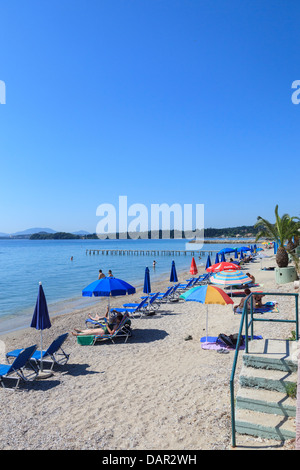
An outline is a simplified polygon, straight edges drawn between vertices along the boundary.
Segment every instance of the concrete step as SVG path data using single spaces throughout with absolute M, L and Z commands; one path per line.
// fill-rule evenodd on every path
M 255 388 L 247 388 L 241 387 L 238 391 L 236 399 L 236 408 L 240 408 L 268 414 L 275 414 L 288 417 L 296 417 L 296 399 L 289 397 L 286 393 L 261 389 Z
M 242 387 L 251 387 L 262 388 L 266 390 L 276 391 L 286 393 L 287 387 L 292 386 L 297 382 L 297 372 L 288 372 L 280 370 L 261 369 L 249 367 L 245 367 L 245 365 L 243 365 L 240 375 L 239 382 Z
M 241 434 L 245 434 L 266 439 L 273 439 L 283 441 L 295 438 L 296 436 L 296 431 L 295 418 L 287 417 L 280 415 L 276 415 L 268 414 L 237 408 L 235 419 L 236 431 Z
M 290 372 L 296 371 L 298 367 L 298 342 L 286 340 L 266 339 L 258 340 L 249 341 L 249 353 L 243 353 L 243 363 L 247 366 L 252 366 L 250 367 L 278 370 L 284 370 Z

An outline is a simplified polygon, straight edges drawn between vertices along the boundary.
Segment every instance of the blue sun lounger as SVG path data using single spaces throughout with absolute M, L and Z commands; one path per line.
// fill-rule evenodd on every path
M 41 355 L 41 351 L 36 350 L 31 356 L 30 361 L 34 361 L 38 368 L 38 361 L 42 360 L 48 362 L 50 358 L 52 363 L 50 369 L 51 371 L 55 363 L 60 365 L 67 363 L 70 354 L 66 354 L 62 348 L 62 344 L 66 339 L 69 333 L 64 333 L 66 334 L 61 335 L 54 340 L 48 348 L 47 350 L 43 350 Z M 10 358 L 16 358 L 24 349 L 17 349 L 12 351 L 9 351 L 6 355 L 8 362 Z
M 126 313 L 133 314 L 139 313 L 140 315 L 140 317 L 145 309 L 146 309 L 147 305 L 147 301 L 148 297 L 144 299 L 138 304 L 133 304 L 136 306 L 131 307 L 115 308 L 114 307 L 114 311 L 122 313 Z
M 153 293 L 149 295 L 152 296 L 156 296 L 156 300 L 162 302 L 160 301 L 164 301 L 172 292 L 174 288 L 175 287 L 171 286 L 163 293 L 159 292 L 157 293 Z M 147 297 L 141 297 L 143 299 Z
M 19 384 L 20 380 L 27 382 L 34 379 L 37 375 L 37 371 L 32 372 L 33 369 L 31 369 L 31 375 L 25 375 L 24 371 L 25 367 L 29 362 L 30 359 L 36 350 L 37 346 L 34 345 L 20 351 L 17 355 L 15 359 L 12 364 L 0 364 L 0 382 L 2 387 L 6 389 L 5 384 L 3 379 L 10 378 L 16 379 L 17 381 L 15 388 L 17 388 Z

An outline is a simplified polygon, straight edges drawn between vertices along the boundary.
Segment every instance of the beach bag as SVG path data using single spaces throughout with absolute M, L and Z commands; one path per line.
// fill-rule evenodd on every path
M 238 334 L 226 335 L 222 333 L 218 335 L 217 342 L 222 343 L 231 348 L 236 349 L 237 346 Z M 244 340 L 242 336 L 240 339 L 240 341 L 238 347 L 244 345 Z

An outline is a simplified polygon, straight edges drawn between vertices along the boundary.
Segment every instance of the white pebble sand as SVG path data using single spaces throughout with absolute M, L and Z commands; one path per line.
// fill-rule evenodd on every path
M 142 450 L 218 450 L 231 448 L 231 431 L 229 383 L 234 353 L 220 354 L 213 350 L 201 349 L 200 338 L 205 335 L 206 319 L 206 305 L 182 301 L 165 304 L 155 316 L 132 319 L 133 335 L 126 344 L 121 339 L 115 344 L 106 341 L 93 346 L 80 346 L 71 333 L 63 347 L 71 355 L 68 364 L 60 367 L 55 366 L 53 377 L 20 386 L 19 391 L 0 389 L 1 414 L 0 449 L 19 450 L 55 449 Z M 238 332 L 241 316 L 233 313 L 232 306 L 209 305 L 209 335 L 216 336 L 220 333 L 230 334 Z M 53 339 L 64 332 L 71 332 L 74 327 L 84 327 L 88 313 L 92 313 L 91 308 L 51 318 L 52 328 L 43 332 L 44 346 L 48 346 Z M 247 265 L 245 272 L 250 271 L 266 292 L 294 292 L 293 283 L 276 286 L 274 271 L 262 271 L 258 261 Z M 39 332 L 30 328 L 2 335 L 6 351 L 39 343 Z M 262 322 L 255 326 L 255 334 L 260 334 L 264 337 L 285 339 L 291 336 L 292 324 Z M 282 445 L 278 442 L 237 435 L 237 449 L 288 449 L 293 447 L 290 442 Z M 271 314 L 292 320 L 294 316 L 293 300 L 289 297 L 278 297 L 280 314 Z M 128 301 L 139 301 L 141 291 L 132 296 L 113 299 L 112 306 L 119 306 Z M 93 307 L 94 311 L 105 313 L 105 300 L 99 300 L 99 306 Z M 151 287 L 163 291 L 170 283 L 162 282 Z M 275 259 L 263 260 L 264 266 L 275 266 Z M 185 281 L 191 275 L 187 272 L 180 274 L 180 281 Z M 236 376 L 237 382 L 242 358 L 241 351 Z M 191 340 L 184 340 L 189 335 L 193 336 Z

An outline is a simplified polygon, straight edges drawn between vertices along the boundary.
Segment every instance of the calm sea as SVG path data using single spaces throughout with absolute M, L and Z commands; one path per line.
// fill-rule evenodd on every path
M 86 250 L 93 249 L 148 250 L 185 250 L 186 240 L 0 240 L 0 333 L 2 333 L 29 326 L 32 318 L 38 292 L 38 284 L 42 282 L 48 305 L 50 315 L 68 313 L 78 308 L 87 306 L 95 302 L 99 302 L 99 298 L 89 298 L 81 296 L 82 289 L 98 278 L 99 268 L 106 274 L 110 268 L 115 277 L 125 280 L 136 287 L 143 286 L 145 267 L 149 267 L 152 281 L 164 279 L 168 282 L 172 259 L 174 259 L 178 273 L 183 270 L 189 270 L 192 255 L 183 256 L 117 255 L 87 254 Z M 207 244 L 202 248 L 208 251 L 217 251 L 225 247 L 225 244 Z M 200 260 L 196 258 L 197 264 L 206 263 L 206 255 Z M 154 271 L 152 266 L 154 257 L 157 263 Z

